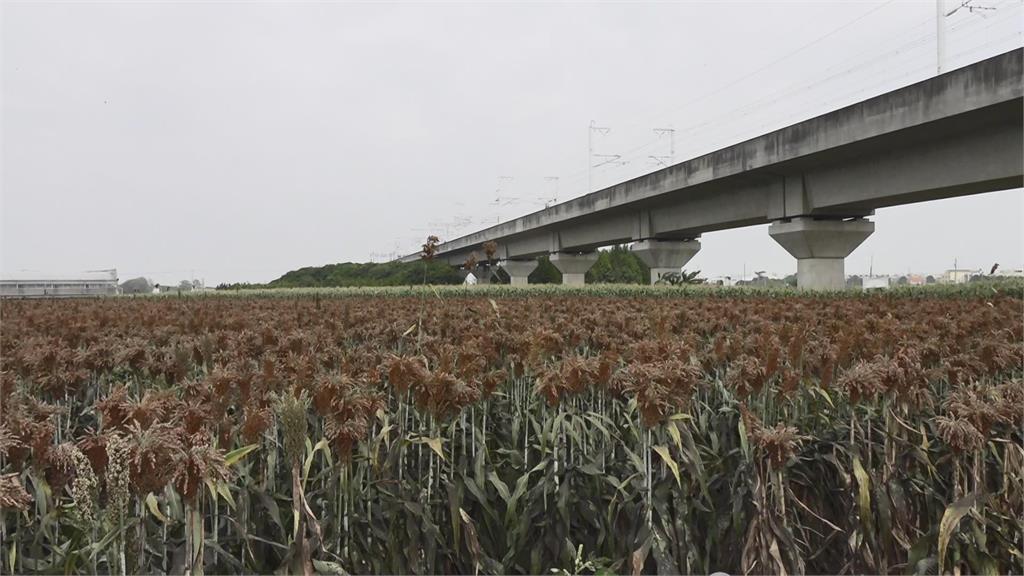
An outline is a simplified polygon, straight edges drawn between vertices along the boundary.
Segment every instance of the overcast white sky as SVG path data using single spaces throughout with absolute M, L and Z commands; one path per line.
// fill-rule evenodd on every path
M 70 271 L 116 267 L 122 280 L 143 274 L 165 284 L 193 276 L 211 283 L 268 280 L 301 266 L 382 258 L 389 252 L 412 252 L 431 230 L 450 238 L 533 210 L 556 190 L 561 201 L 607 185 L 653 170 L 658 157 L 670 156 L 670 140 L 652 129 L 673 127 L 677 162 L 922 79 L 936 73 L 935 0 L 856 2 L 563 3 L 559 4 L 183 2 L 3 2 L 2 7 L 0 271 Z M 938 272 L 951 267 L 1021 266 L 1024 193 L 1014 190 L 878 211 L 875 234 L 847 259 L 848 273 L 865 273 L 873 259 L 875 273 Z M 946 19 L 945 67 L 950 69 L 1022 46 L 1022 0 L 975 0 L 975 5 L 995 8 L 978 14 L 963 10 Z M 704 234 L 702 250 L 688 266 L 715 275 L 755 271 L 795 272 L 796 262 L 759 227 Z M 589 122 L 612 129 L 594 138 L 595 153 L 622 155 L 629 162 L 588 171 Z

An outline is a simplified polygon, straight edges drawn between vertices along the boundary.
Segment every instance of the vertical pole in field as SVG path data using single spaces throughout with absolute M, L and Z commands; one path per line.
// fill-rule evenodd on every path
M 558 203 L 559 187 L 559 176 L 548 176 L 543 179 L 553 185 L 553 190 L 547 198 L 545 198 L 545 208 Z
M 595 121 L 592 120 L 589 127 L 588 134 L 588 155 L 587 159 L 588 165 L 588 184 L 586 192 L 589 193 L 593 190 L 592 184 L 593 158 L 593 133 L 595 129 Z
M 943 0 L 936 0 L 936 75 L 943 73 L 942 67 L 944 59 L 945 39 L 945 27 L 944 23 L 945 17 Z
M 610 127 L 601 127 L 597 126 L 595 121 L 592 120 L 589 127 L 588 138 L 588 187 L 586 192 L 589 193 L 593 191 L 592 178 L 594 168 L 611 163 L 623 164 L 626 162 L 620 162 L 621 155 L 597 154 L 594 151 L 593 137 L 595 133 L 602 135 L 607 135 L 610 131 Z M 607 159 L 596 164 L 594 163 L 595 158 L 603 158 Z
M 648 158 L 652 160 L 657 164 L 663 167 L 668 167 L 674 164 L 675 149 L 674 142 L 674 129 L 670 127 L 668 128 L 654 128 L 653 132 L 660 138 L 667 135 L 669 138 L 669 155 L 650 155 Z

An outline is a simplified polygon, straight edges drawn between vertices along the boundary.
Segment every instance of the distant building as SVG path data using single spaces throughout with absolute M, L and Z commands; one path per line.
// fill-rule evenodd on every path
M 735 282 L 734 286 L 745 286 L 765 288 L 783 288 L 787 285 L 784 279 L 777 274 L 773 273 L 755 273 L 755 276 L 749 280 L 739 280 Z
M 1024 277 L 1024 269 L 1019 268 L 1015 269 L 1004 269 L 1000 268 L 995 271 L 994 276 L 1001 277 Z
M 862 279 L 862 287 L 864 290 L 875 289 L 888 289 L 892 283 L 890 276 L 864 276 Z
M 0 297 L 47 298 L 70 297 L 109 296 L 118 295 L 118 280 L 116 268 L 108 270 L 90 271 L 72 274 L 50 274 L 35 272 L 17 272 L 0 278 Z
M 941 281 L 942 283 L 953 284 L 965 283 L 969 282 L 972 276 L 982 274 L 982 271 L 978 269 L 951 269 L 944 272 Z
M 729 286 L 733 286 L 736 284 L 736 280 L 729 276 L 717 276 L 715 277 L 708 278 L 706 283 L 709 285 Z
M 194 280 L 182 280 L 176 285 L 162 285 L 158 284 L 154 286 L 154 293 L 161 294 L 178 294 L 198 292 L 215 291 L 213 288 L 206 288 L 204 281 L 196 279 Z

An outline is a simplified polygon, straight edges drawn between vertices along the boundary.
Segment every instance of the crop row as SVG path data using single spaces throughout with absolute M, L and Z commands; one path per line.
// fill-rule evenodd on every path
M 165 298 L 3 302 L 0 365 L 0 505 L 3 509 L 3 570 L 18 572 L 357 572 L 361 573 L 594 572 L 912 573 L 933 570 L 1021 572 L 1024 537 L 1024 475 L 1021 299 L 989 289 L 956 297 L 821 297 L 687 292 L 685 298 L 557 292 L 501 298 L 499 292 L 420 291 L 414 297 Z

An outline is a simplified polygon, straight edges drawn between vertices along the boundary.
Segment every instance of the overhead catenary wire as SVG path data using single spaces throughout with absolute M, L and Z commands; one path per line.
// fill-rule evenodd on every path
M 911 68 L 899 69 L 887 74 L 879 81 L 863 85 L 854 91 L 844 90 L 838 94 L 807 92 L 807 86 L 798 86 L 778 93 L 777 97 L 759 100 L 711 119 L 696 127 L 692 127 L 685 135 L 692 136 L 713 128 L 719 133 L 716 138 L 709 140 L 701 139 L 701 144 L 686 150 L 687 157 L 695 157 L 768 130 L 777 129 L 813 117 L 816 113 L 808 113 L 807 110 L 830 109 L 849 104 L 874 94 L 876 89 L 884 90 L 899 79 L 912 75 L 919 75 L 921 79 L 928 77 L 928 72 L 935 67 L 932 63 Z M 721 128 L 746 121 L 748 117 L 765 109 L 779 101 L 785 100 L 790 103 L 790 96 L 797 95 L 792 105 L 793 110 L 773 115 L 769 120 L 756 125 L 748 123 L 738 130 L 723 132 Z M 999 40 L 987 42 L 985 46 L 999 43 Z M 960 57 L 964 52 L 953 53 L 953 57 Z M 844 71 L 832 76 L 837 77 L 848 73 Z M 802 93 L 807 93 L 809 97 L 799 98 Z M 1003 41 L 1008 37 L 1000 37 Z M 993 27 L 986 27 L 985 31 Z
M 752 70 L 720 87 L 656 115 L 639 119 L 628 125 L 638 126 L 643 125 L 662 118 L 666 115 L 717 95 L 738 85 L 745 81 L 758 75 L 829 38 L 845 30 L 879 11 L 896 0 L 888 0 L 865 12 L 859 16 L 832 30 L 794 49 L 758 68 Z
M 730 124 L 745 119 L 753 111 L 763 110 L 765 106 L 786 99 L 793 94 L 806 92 L 810 89 L 840 77 L 848 77 L 851 73 L 865 69 L 878 61 L 916 48 L 923 45 L 935 37 L 935 33 L 930 33 L 879 54 L 868 61 L 855 66 L 849 67 L 816 81 L 787 88 L 728 112 L 684 129 L 684 134 L 691 135 L 709 127 L 719 128 L 724 124 Z M 1010 11 L 1000 20 L 992 20 L 990 25 L 976 32 L 984 32 L 1016 15 Z M 870 91 L 863 87 L 854 92 L 842 91 L 844 96 L 854 96 Z M 905 70 L 897 70 L 896 77 L 906 76 Z M 985 23 L 984 20 L 969 21 L 967 25 Z M 869 86 L 868 88 L 884 85 L 886 82 L 879 82 Z M 785 119 L 783 125 L 787 125 L 793 120 Z M 800 106 L 800 115 L 809 116 L 802 112 L 804 108 Z M 914 67 L 913 71 L 920 71 L 923 67 Z M 951 32 L 964 24 L 952 27 Z M 826 70 L 834 70 L 834 65 Z M 952 56 L 957 56 L 961 53 L 956 53 Z M 826 101 L 831 102 L 837 99 Z
M 672 108 L 646 118 L 621 124 L 618 126 L 634 127 L 663 118 L 668 114 L 686 108 L 723 92 L 740 84 L 745 81 L 762 73 L 842 31 L 872 15 L 895 0 L 889 0 L 823 35 L 802 45 L 780 57 L 733 80 L 722 86 L 700 95 Z M 647 148 L 656 143 L 656 139 L 622 152 L 622 158 L 634 159 L 631 154 Z M 578 172 L 569 172 L 568 178 L 575 178 Z
M 794 93 L 806 92 L 811 89 L 824 84 L 836 78 L 847 76 L 854 71 L 862 70 L 881 60 L 916 47 L 936 37 L 934 31 L 880 52 L 854 66 L 847 67 L 826 77 L 788 87 L 766 96 L 727 111 L 693 125 L 685 126 L 676 132 L 681 137 L 690 136 L 699 133 L 699 129 L 709 127 L 719 128 L 724 123 L 732 123 L 746 118 L 749 114 L 748 110 L 762 111 L 767 104 L 773 104 Z M 634 159 L 634 154 L 658 143 L 655 139 L 623 152 L 624 159 Z M 865 50 L 825 69 L 826 72 L 836 69 L 873 50 Z M 951 28 L 951 32 L 963 27 L 984 23 L 982 19 L 962 23 Z M 994 21 L 986 30 L 1014 15 L 1009 13 L 1000 20 Z M 930 23 L 930 20 L 924 20 L 909 30 L 914 30 Z
M 874 14 L 886 6 L 892 3 L 896 0 L 888 0 L 840 26 L 788 52 L 782 56 L 716 89 L 699 96 L 660 114 L 661 117 L 668 113 L 704 100 L 724 91 L 753 77 L 827 39 Z M 562 182 L 575 183 L 584 176 L 591 180 L 593 171 L 591 151 L 588 155 L 588 169 L 584 171 L 573 171 L 562 177 Z M 636 147 L 616 156 L 615 161 L 606 164 L 621 166 L 636 158 L 632 154 L 649 147 L 657 141 Z M 639 120 L 625 125 L 634 126 L 640 124 L 643 120 Z M 585 193 L 592 192 L 592 184 L 588 184 Z M 569 186 L 570 191 L 575 186 Z M 569 196 L 575 196 L 570 192 Z
M 888 43 L 884 46 L 873 45 L 825 68 L 825 76 L 780 89 L 758 99 L 675 130 L 674 134 L 684 149 L 673 148 L 674 156 L 688 158 L 712 151 L 723 145 L 750 136 L 750 131 L 768 125 L 786 125 L 817 114 L 817 109 L 839 102 L 848 102 L 852 98 L 930 69 L 934 72 L 934 53 L 913 58 L 895 68 L 872 73 L 872 79 L 882 76 L 882 80 L 859 86 L 852 91 L 845 87 L 834 87 L 833 80 L 871 72 L 879 62 L 887 62 L 902 54 L 911 54 L 925 46 L 938 35 L 935 30 L 906 40 L 906 36 L 933 22 L 933 15 L 907 28 L 896 43 Z M 872 8 L 854 19 L 739 77 L 657 115 L 615 126 L 635 126 L 710 98 L 742 83 L 866 19 L 894 1 L 890 0 Z M 966 19 L 951 26 L 946 33 L 960 33 L 960 41 L 991 30 L 1018 16 L 1021 0 L 1008 0 L 994 4 L 994 8 L 1011 7 L 997 17 Z M 665 140 L 658 136 L 616 155 L 618 170 L 606 170 L 603 179 L 612 173 L 615 181 L 623 181 L 648 172 L 620 168 L 626 163 L 648 155 L 645 151 Z M 716 130 L 748 120 L 751 115 L 763 112 L 781 101 L 795 109 L 774 112 L 771 118 L 755 125 L 749 123 L 739 130 L 730 130 L 725 136 L 703 141 L 697 146 L 686 146 L 694 137 L 711 128 Z M 593 191 L 585 182 L 591 175 L 591 168 L 585 171 L 575 171 L 559 176 L 561 191 L 558 195 L 562 201 Z M 1022 35 L 1016 32 L 955 52 L 947 57 L 947 63 Z M 928 65 L 907 65 L 919 58 L 926 60 Z M 826 86 L 824 93 L 817 88 Z M 835 95 L 836 88 L 842 92 Z M 640 165 L 634 162 L 631 167 Z M 931 76 L 926 74 L 921 79 Z
M 873 55 L 869 61 L 842 70 L 827 77 L 784 89 L 766 97 L 725 112 L 710 120 L 703 121 L 696 125 L 681 128 L 678 132 L 682 137 L 691 136 L 700 132 L 697 128 L 711 128 L 720 129 L 722 125 L 734 123 L 746 119 L 752 112 L 761 112 L 769 105 L 779 101 L 794 92 L 809 93 L 810 89 L 823 85 L 836 78 L 845 76 L 856 70 L 864 70 L 872 64 L 896 54 L 914 49 L 931 39 L 935 38 L 935 33 L 931 32 Z M 632 160 L 636 158 L 638 152 L 657 144 L 657 140 L 652 140 L 622 153 L 623 159 Z M 702 154 L 713 150 L 723 142 L 735 141 L 735 137 L 717 138 L 714 144 L 705 144 L 699 147 Z M 1000 18 L 988 21 L 990 25 L 974 32 L 984 32 L 1017 15 L 1012 11 Z M 951 31 L 972 28 L 987 21 L 979 19 L 963 22 L 954 26 Z M 892 77 L 907 77 L 906 69 L 898 69 Z M 843 92 L 848 95 L 861 94 L 868 91 L 862 88 L 854 92 Z M 848 59 L 842 63 L 831 66 L 825 70 L 832 70 L 852 60 Z M 689 149 L 685 155 L 692 157 L 698 153 L 695 149 Z M 571 176 L 566 178 L 570 191 L 572 182 L 576 179 Z M 800 114 L 809 117 L 804 111 L 807 107 L 799 106 Z M 919 66 L 909 70 L 916 72 L 928 68 Z M 782 125 L 787 125 L 793 121 L 789 116 Z M 868 87 L 876 87 L 887 82 L 877 82 Z M 910 29 L 917 29 L 928 22 L 923 22 Z M 953 57 L 962 56 L 962 52 L 953 53 Z M 991 45 L 999 42 L 989 42 L 985 45 Z M 869 51 L 862 51 L 857 55 L 862 55 Z M 1012 2 L 1019 8 L 1019 2 Z
M 888 77 L 881 81 L 863 87 L 858 91 L 844 94 L 830 100 L 823 101 L 821 105 L 838 107 L 852 99 L 855 100 L 859 94 L 868 93 L 882 86 L 888 85 L 898 78 L 902 78 L 930 71 L 934 68 L 934 63 L 928 63 L 903 71 L 896 75 Z M 1023 32 L 1015 32 L 1000 37 L 975 47 L 959 51 L 950 55 L 958 57 L 973 53 L 1003 42 L 1011 38 L 1024 36 Z M 722 146 L 724 142 L 735 142 L 740 136 L 727 136 L 707 146 L 712 150 Z M 791 124 L 794 120 L 783 120 L 779 123 L 784 126 Z

